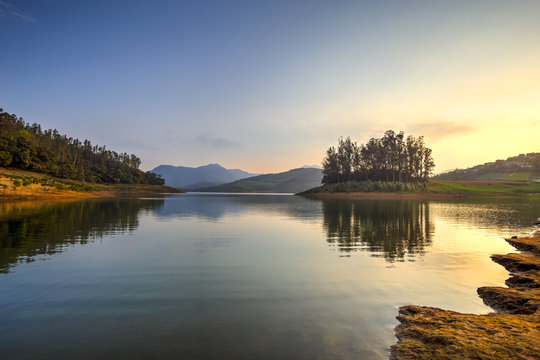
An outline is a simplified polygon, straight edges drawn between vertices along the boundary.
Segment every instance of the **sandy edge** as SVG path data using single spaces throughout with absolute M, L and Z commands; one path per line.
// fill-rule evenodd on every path
M 50 200 L 73 199 L 111 198 L 121 196 L 140 196 L 157 195 L 167 193 L 167 191 L 158 191 L 150 189 L 136 189 L 128 190 L 124 189 L 120 190 L 110 189 L 105 190 L 91 191 L 52 190 L 46 191 L 0 191 L 0 201 L 25 200 Z

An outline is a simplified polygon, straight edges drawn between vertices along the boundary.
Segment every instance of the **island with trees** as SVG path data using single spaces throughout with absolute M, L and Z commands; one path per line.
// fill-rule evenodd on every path
M 403 132 L 396 133 L 391 130 L 387 130 L 382 138 L 371 138 L 367 144 L 359 146 L 348 137 L 340 139 L 337 148 L 331 146 L 327 151 L 323 164 L 323 174 L 322 183 L 326 185 L 341 184 L 355 185 L 351 182 L 364 183 L 371 182 L 373 187 L 386 186 L 390 183 L 402 185 L 426 182 L 435 164 L 432 157 L 432 150 L 425 146 L 423 136 L 416 138 L 410 135 L 406 139 Z
M 333 146 L 328 148 L 322 163 L 323 167 L 322 185 L 300 193 L 305 196 L 316 197 L 401 198 L 446 198 L 480 196 L 529 196 L 538 197 L 540 193 L 540 183 L 538 173 L 538 158 L 536 153 L 526 154 L 494 162 L 480 168 L 492 171 L 489 182 L 482 178 L 457 178 L 455 174 L 473 174 L 487 176 L 483 171 L 478 171 L 478 166 L 466 171 L 456 170 L 448 175 L 431 176 L 435 165 L 431 149 L 426 146 L 423 136 L 405 136 L 404 132 L 389 130 L 380 138 L 372 138 L 365 144 L 359 145 L 348 137 L 339 139 L 337 147 Z M 493 172 L 495 164 L 500 172 Z M 498 168 L 504 167 L 504 172 Z

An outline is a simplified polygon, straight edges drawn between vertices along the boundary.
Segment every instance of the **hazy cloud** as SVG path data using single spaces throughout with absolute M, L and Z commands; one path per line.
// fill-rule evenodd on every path
M 169 142 L 178 142 L 180 137 L 184 135 L 185 133 L 186 132 L 182 129 L 174 128 L 170 128 L 165 130 L 162 134 L 160 138 L 162 141 Z
M 127 146 L 128 146 L 135 149 L 147 150 L 155 150 L 159 148 L 155 146 L 148 144 L 144 138 L 139 136 L 126 136 L 122 142 Z
M 4 17 L 8 16 L 20 19 L 27 22 L 35 22 L 36 20 L 32 17 L 29 15 L 24 13 L 18 9 L 18 8 L 11 4 L 5 1 L 0 1 L 0 17 Z
M 443 137 L 461 134 L 466 133 L 471 131 L 473 127 L 469 125 L 459 124 L 454 122 L 448 121 L 440 121 L 442 122 L 425 123 L 412 126 L 411 130 L 414 136 L 421 136 L 421 135 L 435 139 L 443 138 Z
M 198 135 L 195 139 L 196 141 L 202 144 L 208 144 L 212 146 L 214 148 L 237 148 L 241 145 L 240 144 L 231 140 L 223 138 L 216 138 L 209 136 L 206 134 L 200 134 L 202 135 Z

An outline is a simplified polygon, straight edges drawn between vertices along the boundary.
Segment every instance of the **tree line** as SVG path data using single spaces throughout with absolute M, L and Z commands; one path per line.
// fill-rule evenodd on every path
M 16 115 L 5 112 L 0 107 L 0 166 L 6 166 L 34 171 L 47 174 L 55 177 L 101 183 L 155 184 L 160 186 L 165 182 L 157 174 L 140 170 L 141 160 L 133 154 L 119 153 L 109 150 L 104 146 L 92 145 L 89 140 L 81 141 L 61 134 L 55 129 L 42 130 L 41 125 L 27 123 Z
M 410 135 L 406 137 L 403 132 L 396 133 L 392 130 L 387 130 L 382 138 L 371 138 L 368 143 L 359 146 L 348 137 L 346 139 L 340 138 L 337 147 L 331 146 L 327 151 L 323 163 L 323 176 L 322 183 L 326 185 L 354 181 L 414 182 L 426 182 L 435 165 L 432 156 L 432 150 L 425 146 L 423 136 L 415 137 Z

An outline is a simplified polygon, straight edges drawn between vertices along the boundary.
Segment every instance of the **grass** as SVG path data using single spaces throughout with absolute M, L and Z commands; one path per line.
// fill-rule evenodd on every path
M 499 180 L 483 181 L 457 181 L 431 180 L 426 183 L 392 183 L 367 181 L 363 182 L 351 182 L 325 185 L 314 188 L 301 193 L 302 194 L 333 193 L 374 192 L 403 193 L 450 194 L 448 195 L 477 197 L 488 196 L 519 196 L 540 197 L 540 182 L 533 182 L 517 181 L 511 182 Z M 517 174 L 514 178 L 520 178 Z
M 179 192 L 178 190 L 169 187 L 158 185 L 126 184 L 101 184 L 72 180 L 55 178 L 42 174 L 18 169 L 0 168 L 0 185 L 3 189 L 12 188 L 15 193 L 10 195 L 30 196 L 34 193 L 50 192 L 50 190 L 61 191 L 66 191 L 83 193 L 94 192 L 111 192 L 116 193 L 141 192 Z
M 21 171 L 10 169 L 5 169 L 0 172 L 0 176 L 11 180 L 12 185 L 16 188 L 22 186 L 26 187 L 33 184 L 38 184 L 45 187 L 54 188 L 58 190 L 81 191 L 90 191 L 97 190 L 96 187 L 83 182 L 61 179 L 57 179 L 26 171 Z
M 506 175 L 505 173 L 498 172 L 495 172 L 491 173 L 486 173 L 474 178 L 474 180 L 493 180 Z
M 525 182 L 529 181 L 529 176 L 531 175 L 527 172 L 515 172 L 517 173 L 513 173 L 507 176 L 502 176 L 497 178 L 498 180 L 502 180 L 521 181 L 525 181 Z
M 527 183 L 527 182 L 512 184 L 494 181 L 490 184 L 478 184 L 455 181 L 432 180 L 428 182 L 427 188 L 427 192 L 470 195 L 511 195 L 523 195 L 540 196 L 540 183 Z
M 411 183 L 393 182 L 371 181 L 351 181 L 343 183 L 339 183 L 324 185 L 303 192 L 302 194 L 318 193 L 357 192 L 425 192 L 427 188 L 425 183 Z

